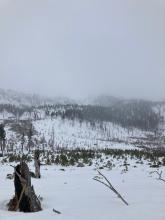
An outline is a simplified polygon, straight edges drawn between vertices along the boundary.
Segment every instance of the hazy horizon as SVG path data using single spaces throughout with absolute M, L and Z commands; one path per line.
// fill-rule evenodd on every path
M 128 0 L 124 1 L 120 0 L 116 1 L 110 0 L 85 0 L 81 1 L 71 0 L 69 1 L 45 0 L 0 0 L 0 88 L 53 97 L 62 96 L 75 99 L 91 97 L 105 94 L 110 96 L 126 98 L 127 99 L 134 98 L 159 101 L 165 101 L 165 28 L 164 24 L 165 16 L 164 12 L 165 6 L 165 1 L 161 0 Z

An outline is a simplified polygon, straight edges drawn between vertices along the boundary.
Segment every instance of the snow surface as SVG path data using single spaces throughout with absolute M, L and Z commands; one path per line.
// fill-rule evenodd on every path
M 73 149 L 78 147 L 79 148 L 114 148 L 131 149 L 135 148 L 133 144 L 129 144 L 132 142 L 132 137 L 137 137 L 139 138 L 144 137 L 148 133 L 138 129 L 134 129 L 130 130 L 123 128 L 120 126 L 109 122 L 105 122 L 102 124 L 102 128 L 100 128 L 100 124 L 98 123 L 95 124 L 95 127 L 92 127 L 88 121 L 88 123 L 84 122 L 80 123 L 79 121 L 75 120 L 66 120 L 68 119 L 63 120 L 60 118 L 56 118 L 52 119 L 48 118 L 48 119 L 33 121 L 34 128 L 38 133 L 38 137 L 42 137 L 44 136 L 47 142 L 53 138 L 52 136 L 54 135 L 54 142 L 55 146 L 69 148 Z
M 6 179 L 6 174 L 13 171 L 12 167 L 6 164 L 7 165 L 1 165 L 0 180 L 0 219 L 5 220 L 28 220 L 30 219 L 43 220 L 47 219 L 52 220 L 56 219 L 61 220 L 93 220 L 109 220 L 107 219 L 120 220 L 164 220 L 165 218 L 164 206 L 165 202 L 165 183 L 156 179 L 154 174 L 152 177 L 149 173 L 152 169 L 148 168 L 144 165 L 140 165 L 136 168 L 131 167 L 127 173 L 121 173 L 121 168 L 115 168 L 109 171 L 105 170 L 102 171 L 111 181 L 116 188 L 124 197 L 128 201 L 129 206 L 124 205 L 120 199 L 116 197 L 116 195 L 107 188 L 92 179 L 97 173 L 94 167 L 86 167 L 82 168 L 72 167 L 65 168 L 65 171 L 60 170 L 61 167 L 57 166 L 43 166 L 41 171 L 42 175 L 42 179 L 31 179 L 37 194 L 43 197 L 42 205 L 43 211 L 36 213 L 27 214 L 18 212 L 11 212 L 7 211 L 6 205 L 13 195 L 14 191 L 13 181 Z M 53 208 L 61 212 L 60 216 L 53 212 Z M 34 170 L 34 168 L 31 164 L 31 169 Z

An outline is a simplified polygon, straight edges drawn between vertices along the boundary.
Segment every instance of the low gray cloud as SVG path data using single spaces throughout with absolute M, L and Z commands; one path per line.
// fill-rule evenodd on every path
M 141 98 L 159 100 L 165 100 L 165 27 L 164 23 L 165 19 L 165 1 L 161 0 L 121 0 L 117 1 L 111 0 L 13 0 L 0 0 L 0 87 L 13 89 L 28 92 L 54 96 L 62 95 L 76 98 L 102 94 L 106 94 L 123 97 L 132 98 Z

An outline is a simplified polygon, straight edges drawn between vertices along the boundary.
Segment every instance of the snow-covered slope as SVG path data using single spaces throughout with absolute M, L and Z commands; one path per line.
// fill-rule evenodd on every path
M 41 167 L 42 179 L 32 179 L 32 183 L 37 194 L 43 197 L 42 206 L 43 210 L 40 212 L 27 214 L 29 213 L 11 212 L 7 211 L 6 205 L 12 197 L 14 193 L 14 185 L 12 180 L 6 179 L 6 173 L 13 173 L 13 168 L 6 164 L 1 166 L 0 179 L 1 179 L 0 214 L 0 219 L 5 220 L 28 220 L 30 219 L 43 220 L 47 219 L 52 220 L 56 219 L 61 220 L 107 220 L 109 219 L 118 220 L 164 220 L 165 216 L 164 210 L 165 198 L 165 184 L 161 181 L 157 180 L 155 174 L 151 175 L 148 173 L 154 169 L 149 169 L 144 165 L 134 168 L 133 164 L 128 172 L 122 174 L 122 167 L 108 171 L 106 170 L 102 171 L 115 187 L 124 197 L 128 202 L 130 206 L 127 206 L 110 190 L 103 185 L 91 179 L 98 173 L 92 167 L 78 168 L 70 168 L 72 167 L 65 168 L 65 171 L 60 170 L 61 167 L 53 166 L 45 166 Z M 60 211 L 60 215 L 53 212 L 53 209 Z M 30 164 L 31 170 L 35 168 Z
M 101 124 L 99 123 L 95 123 L 95 127 L 88 122 L 84 122 L 80 123 L 79 121 L 75 120 L 74 121 L 65 119 L 64 121 L 60 118 L 53 118 L 55 119 L 50 119 L 38 120 L 33 122 L 34 127 L 38 134 L 38 137 L 43 137 L 43 135 L 48 143 L 52 139 L 55 147 L 74 148 L 128 148 L 132 148 L 135 146 L 130 144 L 133 137 L 140 138 L 144 138 L 150 132 L 144 132 L 140 130 L 136 129 L 131 130 L 122 128 L 121 126 L 115 125 L 109 122 L 105 122 Z
M 33 95 L 29 95 L 9 90 L 4 90 L 0 89 L 0 103 L 16 105 L 11 107 L 8 106 L 5 108 L 1 105 L 0 114 L 0 122 L 4 122 L 6 120 L 7 131 L 7 139 L 14 135 L 16 140 L 16 135 L 9 129 L 12 124 L 19 123 L 23 120 L 32 122 L 37 133 L 34 137 L 40 140 L 44 137 L 48 148 L 49 143 L 53 141 L 53 146 L 56 148 L 60 147 L 69 148 L 75 148 L 79 147 L 84 148 L 104 148 L 108 147 L 115 148 L 132 148 L 135 144 L 141 147 L 147 142 L 147 146 L 163 146 L 165 142 L 165 103 L 160 103 L 142 102 L 138 101 L 128 102 L 133 104 L 133 110 L 137 107 L 138 111 L 132 111 L 132 105 L 126 106 L 126 100 L 117 99 L 109 96 L 99 97 L 94 104 L 98 105 L 101 99 L 103 103 L 99 105 L 118 105 L 117 103 L 120 103 L 118 109 L 111 107 L 105 108 L 107 107 L 92 106 L 71 104 L 65 105 L 72 101 L 64 98 L 51 99 Z M 146 120 L 148 125 L 148 118 L 154 122 L 155 113 L 150 119 L 150 111 L 144 111 L 148 105 L 150 110 L 153 109 L 156 114 L 161 117 L 161 120 L 158 129 L 161 135 L 161 139 L 153 140 L 157 134 L 154 129 L 150 132 L 134 128 L 137 125 L 142 124 Z M 124 128 L 118 125 L 124 120 Z M 128 124 L 132 120 L 135 126 Z M 46 103 L 51 105 L 40 106 Z M 123 111 L 121 107 L 126 107 Z M 116 115 L 120 116 L 116 120 Z M 21 142 L 18 138 L 17 143 Z M 121 108 L 122 111 L 116 111 Z M 51 103 L 56 103 L 55 106 Z M 57 103 L 61 103 L 58 106 Z M 108 121 L 114 121 L 112 123 Z

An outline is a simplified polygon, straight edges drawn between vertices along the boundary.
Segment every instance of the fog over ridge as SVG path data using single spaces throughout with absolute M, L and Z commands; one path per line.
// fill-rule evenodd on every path
M 133 0 L 120 1 L 105 0 L 101 1 L 97 0 L 85 0 L 81 1 L 71 0 L 69 1 L 45 0 L 0 0 L 0 87 L 33 94 L 33 93 L 51 97 L 62 96 L 66 96 L 75 99 L 84 99 L 87 97 L 94 97 L 102 94 L 129 99 L 130 98 L 137 98 L 151 100 L 165 100 L 165 88 L 164 84 L 165 80 L 165 28 L 164 24 L 165 16 L 164 12 L 165 6 L 165 2 L 161 0 L 154 1 L 150 0 Z

